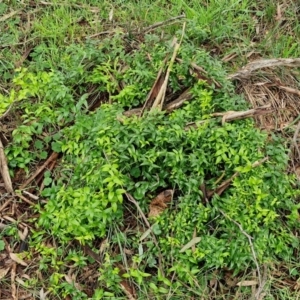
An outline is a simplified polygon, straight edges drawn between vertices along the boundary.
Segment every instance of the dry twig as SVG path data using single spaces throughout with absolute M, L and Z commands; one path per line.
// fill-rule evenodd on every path
M 193 96 L 191 92 L 190 93 L 190 89 L 186 89 L 178 98 L 171 102 L 167 104 L 166 105 L 164 108 L 167 113 L 169 113 L 176 109 L 180 107 L 184 104 L 185 101 L 191 100 Z
M 229 179 L 227 179 L 221 183 L 218 187 L 211 191 L 206 191 L 207 198 L 210 199 L 211 199 L 214 194 L 218 194 L 219 196 L 226 190 L 233 180 L 236 177 L 240 174 L 239 172 L 235 172 Z M 258 167 L 269 159 L 268 157 L 264 157 L 264 158 L 260 160 L 255 162 L 252 164 L 252 168 Z M 201 190 L 201 187 L 200 188 Z
M 237 120 L 260 115 L 267 114 L 271 113 L 273 111 L 269 108 L 271 108 L 271 105 L 266 105 L 264 106 L 252 109 L 245 111 L 230 111 L 223 113 L 215 113 L 211 115 L 216 116 L 222 116 L 222 126 L 227 121 Z
M 230 74 L 227 78 L 232 80 L 235 79 L 241 79 L 249 77 L 253 71 L 264 68 L 275 67 L 279 66 L 298 67 L 300 66 L 300 58 L 291 59 L 289 58 L 287 59 L 283 58 L 279 58 L 277 59 L 267 59 L 257 60 L 250 63 L 245 66 L 234 74 Z
M 5 187 L 8 193 L 12 193 L 13 191 L 12 182 L 10 177 L 9 170 L 7 164 L 7 160 L 4 152 L 4 148 L 1 139 L 0 140 L 0 169 L 2 177 L 4 181 Z
M 21 185 L 20 189 L 22 189 L 29 185 L 47 166 L 50 163 L 54 160 L 56 160 L 59 154 L 55 152 L 53 152 L 50 156 L 44 163 L 42 166 L 40 166 L 32 176 L 26 180 L 26 182 Z

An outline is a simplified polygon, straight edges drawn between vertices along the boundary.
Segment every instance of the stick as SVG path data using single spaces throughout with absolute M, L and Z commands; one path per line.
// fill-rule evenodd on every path
M 30 178 L 26 180 L 26 182 L 21 185 L 20 188 L 21 189 L 25 188 L 28 185 L 44 170 L 49 163 L 57 158 L 59 154 L 55 152 L 53 152 L 50 156 L 44 163 L 41 167 L 39 167 L 36 171 Z
M 289 93 L 296 94 L 294 95 L 300 96 L 300 91 L 296 89 L 286 86 L 280 85 L 278 85 L 278 88 L 283 90 Z
M 27 199 L 27 198 L 20 194 L 16 193 L 15 195 L 21 199 L 25 202 L 32 206 L 33 206 L 35 205 L 36 204 L 31 201 Z
M 211 191 L 208 191 L 207 194 L 208 199 L 212 199 L 211 198 L 214 194 L 218 194 L 220 196 L 231 183 L 235 177 L 236 177 L 240 174 L 239 172 L 235 172 L 229 179 L 227 179 L 221 183 L 218 187 Z M 255 162 L 252 164 L 252 168 L 255 168 L 259 166 L 265 162 L 269 159 L 268 156 L 260 160 Z
M 3 22 L 17 14 L 21 12 L 21 10 L 15 10 L 17 11 L 13 11 L 5 15 L 0 18 L 0 22 Z
M 207 81 L 208 84 L 214 83 L 217 88 L 221 88 L 222 86 L 221 84 L 214 79 L 213 78 L 211 79 L 206 76 L 204 76 L 207 75 L 207 71 L 204 70 L 204 69 L 193 62 L 190 63 L 191 66 L 196 72 L 198 78 L 203 80 Z M 179 58 L 176 58 L 176 61 L 180 63 L 183 63 L 183 60 Z M 204 75 L 202 74 L 206 74 Z
M 222 124 L 223 126 L 226 121 L 231 121 L 239 119 L 242 119 L 255 116 L 266 114 L 268 114 L 272 112 L 273 111 L 268 108 L 272 107 L 269 105 L 267 105 L 260 107 L 253 109 L 252 109 L 245 111 L 231 111 L 219 113 L 213 113 L 212 115 L 213 117 L 217 117 L 222 116 Z M 191 127 L 197 127 L 197 126 L 213 119 L 214 118 L 210 118 L 210 119 L 203 120 L 187 123 L 185 129 L 189 129 Z
M 167 104 L 164 109 L 165 109 L 167 113 L 169 113 L 176 109 L 180 107 L 184 104 L 185 101 L 187 101 L 191 100 L 193 96 L 189 89 L 187 89 L 175 100 Z
M 190 89 L 187 89 L 177 98 L 171 102 L 165 105 L 164 110 L 168 113 L 169 113 L 183 105 L 185 101 L 187 101 L 191 100 L 193 96 L 190 92 Z M 142 114 L 142 110 L 143 110 L 145 106 L 145 104 L 143 108 L 135 108 L 124 112 L 122 114 L 128 117 L 134 115 L 136 115 L 137 116 Z
M 164 77 L 165 79 L 165 74 L 164 70 L 167 60 L 168 56 L 168 54 L 164 60 L 162 67 L 160 68 L 155 81 L 147 97 L 144 105 L 142 109 L 141 108 L 140 116 L 142 116 L 143 115 L 145 110 L 150 108 L 153 104 L 153 102 L 157 96 L 161 87 L 163 83 Z M 159 91 L 158 89 L 159 86 Z
M 290 59 L 278 58 L 280 59 L 267 59 L 257 60 L 250 63 L 245 66 L 237 72 L 233 74 L 230 74 L 227 78 L 232 80 L 237 79 L 243 79 L 249 77 L 253 71 L 264 68 L 280 66 L 297 67 L 300 65 L 300 58 Z
M 230 111 L 223 113 L 215 113 L 211 115 L 216 116 L 222 116 L 222 124 L 223 126 L 226 121 L 229 121 L 246 118 L 256 116 L 254 115 L 259 115 L 268 114 L 272 112 L 272 111 L 268 109 L 272 106 L 268 105 L 263 106 L 245 111 Z
M 0 170 L 4 181 L 5 187 L 8 193 L 12 193 L 13 191 L 12 183 L 7 164 L 7 160 L 4 152 L 4 148 L 1 139 L 0 140 Z

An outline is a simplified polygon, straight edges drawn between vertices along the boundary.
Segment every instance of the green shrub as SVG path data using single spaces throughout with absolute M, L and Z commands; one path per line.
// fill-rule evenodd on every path
M 272 142 L 267 141 L 267 135 L 256 128 L 251 120 L 243 120 L 222 124 L 219 119 L 211 117 L 214 112 L 246 109 L 247 105 L 241 97 L 235 95 L 233 85 L 228 81 L 220 63 L 209 56 L 205 51 L 196 49 L 192 43 L 184 42 L 178 55 L 184 62 L 175 64 L 169 80 L 168 94 L 190 87 L 194 98 L 182 107 L 169 114 L 157 110 L 145 113 L 142 117 L 125 117 L 122 113 L 129 108 L 143 105 L 165 57 L 171 50 L 169 46 L 148 35 L 140 49 L 128 51 L 126 44 L 119 37 L 103 42 L 96 65 L 83 70 L 83 83 L 95 85 L 99 91 L 108 95 L 110 104 L 104 104 L 96 111 L 85 114 L 82 108 L 87 107 L 84 94 L 75 100 L 71 85 L 64 72 L 57 71 L 35 74 L 23 70 L 16 80 L 19 95 L 38 99 L 37 103 L 46 109 L 51 107 L 51 113 L 37 113 L 27 106 L 25 119 L 33 121 L 20 127 L 15 134 L 15 139 L 20 131 L 28 132 L 28 138 L 18 142 L 25 149 L 30 145 L 32 133 L 37 134 L 42 129 L 32 128 L 36 121 L 44 128 L 61 128 L 58 138 L 52 140 L 57 150 L 63 152 L 63 159 L 57 180 L 53 183 L 50 178 L 43 194 L 48 200 L 39 217 L 38 224 L 64 242 L 75 239 L 84 244 L 91 244 L 97 238 L 104 238 L 109 231 L 123 225 L 127 221 L 124 217 L 126 192 L 132 194 L 146 215 L 151 201 L 162 189 L 172 188 L 175 193 L 169 208 L 156 219 L 150 220 L 156 227 L 157 246 L 149 235 L 143 243 L 139 241 L 140 233 L 125 237 L 126 243 L 138 253 L 139 262 L 135 269 L 127 270 L 126 276 L 149 288 L 155 293 L 165 294 L 168 280 L 160 274 L 156 278 L 148 277 L 147 269 L 154 275 L 153 267 L 158 267 L 158 256 L 162 254 L 166 275 L 176 274 L 178 281 L 173 284 L 179 292 L 184 290 L 181 281 L 194 287 L 194 282 L 203 270 L 226 267 L 238 271 L 255 263 L 252 250 L 256 252 L 257 262 L 262 263 L 278 257 L 288 260 L 298 243 L 292 232 L 297 223 L 297 208 L 293 200 L 295 195 L 291 187 L 291 179 L 284 173 L 288 158 L 285 148 L 274 137 Z M 204 184 L 208 190 L 214 190 L 223 181 L 236 173 L 240 172 L 221 196 L 215 194 L 206 204 L 200 186 Z M 191 61 L 207 70 L 207 76 L 221 82 L 222 88 L 218 89 L 203 81 L 199 81 L 190 71 Z M 196 235 L 201 238 L 194 249 L 180 250 Z M 267 156 L 267 161 L 255 168 L 251 165 Z M 28 80 L 38 86 L 27 92 Z M 8 149 L 8 155 L 20 157 L 14 154 L 16 148 Z M 188 123 L 198 121 L 197 126 L 186 127 Z M 251 236 L 251 245 L 244 232 Z M 111 273 L 117 270 L 110 265 Z M 105 282 L 105 275 L 98 280 Z M 47 84 L 43 84 L 43 78 L 47 78 Z

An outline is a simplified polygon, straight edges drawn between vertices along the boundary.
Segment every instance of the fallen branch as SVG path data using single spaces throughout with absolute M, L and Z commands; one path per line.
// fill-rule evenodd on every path
M 221 116 L 222 118 L 222 124 L 223 126 L 225 122 L 252 117 L 271 113 L 274 110 L 272 110 L 270 105 L 266 105 L 253 109 L 252 109 L 245 111 L 230 111 L 219 113 L 213 113 L 212 115 L 213 117 L 217 117 Z M 185 129 L 187 130 L 191 127 L 195 128 L 204 123 L 212 120 L 213 118 L 209 119 L 203 120 L 187 123 Z
M 294 95 L 300 96 L 300 91 L 296 89 L 286 86 L 280 85 L 278 85 L 278 88 L 285 91 L 289 93 L 296 94 Z
M 164 70 L 168 58 L 168 54 L 164 59 L 162 67 L 160 68 L 155 81 L 147 97 L 143 107 L 144 108 L 140 109 L 140 116 L 142 116 L 143 115 L 145 110 L 149 110 L 153 105 L 153 103 L 157 97 L 160 91 L 165 79 L 166 74 Z
M 160 108 L 160 110 L 161 110 L 164 104 L 165 94 L 166 94 L 167 86 L 170 74 L 171 71 L 175 61 L 177 55 L 181 44 L 183 39 L 185 28 L 186 23 L 184 23 L 183 26 L 181 38 L 179 42 L 180 43 L 177 43 L 177 39 L 175 37 L 173 41 L 174 45 L 174 49 L 173 54 L 169 63 L 164 80 L 164 81 L 158 94 L 151 108 L 151 110 L 155 109 L 156 108 Z
M 131 31 L 130 30 L 130 34 L 145 34 L 159 27 L 167 26 L 171 25 L 175 23 L 180 19 L 186 18 L 185 17 L 185 15 L 178 15 L 180 16 L 173 17 L 167 20 L 160 22 L 158 22 L 149 26 L 144 28 Z M 118 29 L 109 30 L 96 33 L 85 37 L 86 39 L 93 38 L 103 35 L 106 35 L 118 33 L 120 32 L 120 28 L 116 28 Z M 123 36 L 128 35 L 128 32 L 123 32 L 122 34 Z
M 232 80 L 237 79 L 237 80 L 244 79 L 250 76 L 253 71 L 260 69 L 272 67 L 282 66 L 295 67 L 299 67 L 300 65 L 300 58 L 290 59 L 279 58 L 277 59 L 265 59 L 254 61 L 248 64 L 234 74 L 230 74 L 227 78 Z
M 20 10 L 15 10 L 17 11 L 12 11 L 9 13 L 5 15 L 4 15 L 0 18 L 0 22 L 3 22 L 7 20 L 15 15 L 20 13 L 22 11 Z
M 291 152 L 290 150 L 290 156 L 292 155 L 294 151 L 292 150 L 296 149 L 298 154 L 299 159 L 300 157 L 300 152 L 299 147 L 297 142 L 298 134 L 299 136 L 300 126 L 300 122 L 298 122 L 298 124 L 294 133 L 293 139 L 292 140 L 292 144 L 290 148 Z
M 5 112 L 0 116 L 0 120 L 3 119 L 8 115 L 12 108 L 14 103 L 11 103 Z
M 187 89 L 175 100 L 165 105 L 164 110 L 168 113 L 169 113 L 176 109 L 180 107 L 184 104 L 184 102 L 191 100 L 193 96 L 190 90 L 191 89 Z
M 22 189 L 29 185 L 47 166 L 49 164 L 54 160 L 56 160 L 59 154 L 55 152 L 53 152 L 50 156 L 44 163 L 44 164 L 37 169 L 35 173 L 20 186 L 20 189 Z
M 190 91 L 190 89 L 187 89 L 177 98 L 169 103 L 165 105 L 163 109 L 168 113 L 169 113 L 183 105 L 185 101 L 187 101 L 191 100 L 193 96 Z M 142 110 L 143 110 L 145 106 L 145 104 L 143 108 L 135 108 L 124 112 L 123 115 L 129 117 L 134 115 L 139 116 L 143 114 Z
M 0 169 L 1 173 L 5 186 L 6 189 L 8 193 L 13 193 L 13 190 L 12 183 L 8 168 L 7 161 L 4 151 L 4 148 L 1 139 L 0 140 Z
M 54 161 L 50 162 L 50 166 L 48 167 L 48 171 L 49 171 L 51 172 L 54 168 L 56 164 L 56 160 L 52 160 Z M 39 194 L 41 194 L 41 193 L 44 189 L 45 186 L 43 180 L 42 182 L 39 189 Z
M 18 193 L 14 194 L 25 202 L 32 206 L 35 206 L 35 202 L 34 204 L 33 202 L 29 200 L 25 197 L 22 195 Z
M 236 172 L 228 179 L 227 179 L 221 183 L 218 187 L 213 190 L 209 191 L 206 191 L 206 196 L 208 199 L 209 200 L 216 194 L 220 196 L 230 185 L 235 177 L 237 177 L 240 173 L 241 172 Z M 255 162 L 251 165 L 253 169 L 259 166 L 268 160 L 268 157 L 264 157 L 264 158 L 260 160 Z M 204 188 L 200 187 L 201 190 Z
M 222 124 L 223 126 L 226 121 L 238 120 L 236 119 L 242 119 L 255 116 L 261 115 L 268 114 L 272 112 L 272 110 L 270 110 L 271 106 L 270 104 L 268 105 L 267 105 L 252 109 L 245 111 L 230 111 L 222 113 L 215 113 L 211 115 L 216 116 L 222 116 Z

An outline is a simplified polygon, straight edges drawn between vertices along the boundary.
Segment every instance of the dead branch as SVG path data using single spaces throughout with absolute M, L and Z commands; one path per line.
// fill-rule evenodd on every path
M 21 185 L 20 188 L 21 189 L 25 188 L 27 186 L 47 167 L 48 163 L 49 164 L 54 160 L 56 160 L 59 154 L 55 152 L 53 152 L 50 156 L 44 163 L 42 166 L 40 166 L 32 176 L 26 180 L 26 182 Z
M 233 180 L 233 179 L 239 175 L 239 172 L 236 172 L 228 179 L 224 181 L 215 189 L 211 191 L 207 191 L 207 198 L 210 199 L 211 199 L 213 195 L 217 194 L 217 195 L 221 196 L 222 193 L 229 187 Z
M 51 172 L 54 168 L 56 164 L 56 160 L 52 160 L 54 161 L 50 162 L 50 166 L 48 167 L 48 171 L 49 171 Z M 42 182 L 39 189 L 39 194 L 43 191 L 45 186 L 43 180 Z
M 11 204 L 11 203 L 13 200 L 13 198 L 10 198 L 7 200 L 6 201 L 0 208 L 0 212 L 3 212 L 6 207 L 10 204 Z
M 3 22 L 17 14 L 18 14 L 22 11 L 20 10 L 15 10 L 17 11 L 12 11 L 9 13 L 5 15 L 4 15 L 0 18 L 0 22 Z
M 159 27 L 168 26 L 175 23 L 180 19 L 186 18 L 185 17 L 184 13 L 183 15 L 180 15 L 161 22 L 158 22 L 147 27 L 140 29 L 135 30 L 130 32 L 132 34 L 145 34 Z M 93 38 L 103 35 L 115 34 L 116 33 L 121 30 L 120 29 L 120 28 L 117 29 L 109 30 L 96 33 L 85 37 L 86 39 Z M 124 36 L 129 33 L 126 33 L 125 32 L 121 34 Z M 47 5 L 49 5 L 48 2 Z M 47 3 L 42 3 L 45 4 Z
M 128 117 L 136 115 L 134 116 L 140 116 L 141 112 L 142 112 L 142 108 L 133 108 L 135 109 L 131 109 L 127 111 L 123 112 L 123 115 Z M 121 122 L 122 122 L 122 118 L 119 118 Z
M 6 189 L 8 193 L 12 193 L 13 191 L 12 183 L 8 168 L 7 161 L 4 151 L 4 148 L 1 139 L 0 140 L 0 169 L 1 173 L 5 186 Z
M 190 89 L 186 89 L 178 98 L 171 102 L 167 104 L 166 104 L 164 108 L 167 113 L 169 113 L 176 109 L 180 107 L 184 104 L 185 101 L 187 101 L 191 100 L 193 96 L 191 92 L 190 93 Z
M 25 202 L 32 206 L 36 205 L 35 204 L 34 202 L 33 204 L 33 202 L 29 200 L 25 197 L 22 195 L 18 193 L 16 193 L 16 196 L 23 200 Z
M 12 108 L 14 103 L 13 103 L 11 104 L 10 104 L 6 111 L 0 116 L 0 120 L 3 119 L 8 115 Z
M 296 94 L 294 95 L 300 96 L 300 91 L 296 89 L 286 86 L 280 85 L 278 85 L 278 88 L 283 90 L 289 93 Z
M 209 191 L 206 192 L 207 198 L 209 199 L 213 198 L 211 197 L 216 194 L 220 196 L 230 185 L 235 177 L 236 177 L 240 174 L 239 172 L 235 172 L 229 179 L 227 179 L 221 183 L 218 187 L 213 190 Z M 268 157 L 264 157 L 264 158 L 260 160 L 255 162 L 251 165 L 253 169 L 259 166 L 265 162 L 269 159 Z M 200 188 L 201 190 L 201 187 Z
M 16 274 L 17 266 L 16 262 L 13 262 L 11 269 L 11 280 L 10 278 L 11 286 L 11 296 L 13 300 L 17 300 L 18 299 L 17 294 L 16 283 L 15 278 L 16 280 Z
M 271 104 L 267 105 L 252 109 L 245 111 L 230 111 L 223 113 L 214 113 L 213 116 L 222 116 L 222 124 L 223 126 L 226 121 L 231 121 L 260 115 L 269 114 L 273 111 L 271 109 L 270 111 L 271 105 L 269 105 Z
M 265 68 L 281 66 L 294 67 L 299 67 L 300 65 L 300 58 L 290 59 L 279 58 L 277 59 L 267 59 L 257 60 L 250 63 L 245 66 L 234 74 L 230 74 L 227 78 L 233 80 L 237 79 L 238 80 L 246 78 L 250 76 L 252 72 L 256 70 Z
M 183 105 L 185 101 L 187 101 L 191 100 L 193 96 L 192 95 L 190 91 L 190 89 L 186 89 L 179 97 L 169 103 L 165 105 L 164 110 L 168 113 L 169 113 Z M 128 117 L 135 115 L 137 116 L 141 115 L 142 111 L 143 108 L 136 108 L 123 112 L 123 116 L 124 115 Z
M 217 117 L 221 116 L 222 118 L 222 124 L 223 126 L 225 122 L 252 117 L 267 114 L 272 113 L 273 110 L 269 109 L 272 107 L 270 105 L 266 105 L 253 109 L 252 109 L 245 111 L 230 111 L 219 113 L 213 113 L 212 115 L 213 117 Z M 185 129 L 187 130 L 191 127 L 195 128 L 200 125 L 204 123 L 213 119 L 213 118 L 209 119 L 192 122 L 187 124 L 186 125 Z

